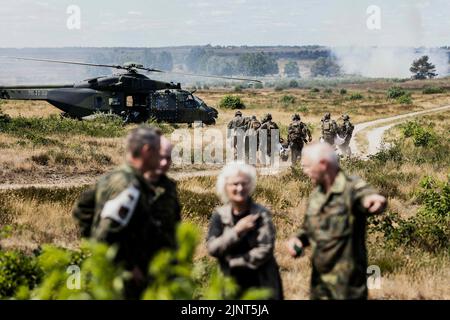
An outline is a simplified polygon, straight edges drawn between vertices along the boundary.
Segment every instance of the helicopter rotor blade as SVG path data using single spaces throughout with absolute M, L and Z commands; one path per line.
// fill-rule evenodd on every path
M 174 74 L 190 76 L 201 77 L 213 78 L 222 79 L 234 80 L 243 81 L 247 81 L 259 83 L 263 83 L 259 80 L 252 79 L 246 78 L 231 77 L 223 76 L 217 76 L 211 75 L 197 74 L 185 73 L 181 72 L 163 71 L 157 71 L 160 72 L 171 74 Z
M 2 58 L 7 58 L 20 60 L 35 61 L 55 63 L 66 64 L 79 65 L 101 67 L 105 67 L 118 69 L 129 70 L 126 66 L 117 65 L 101 64 L 87 63 L 83 62 L 71 61 L 57 60 L 45 59 L 41 59 L 21 57 L 5 56 L 0 56 Z M 164 73 L 182 75 L 188 76 L 201 77 L 221 79 L 233 80 L 254 82 L 258 83 L 262 83 L 262 81 L 254 79 L 234 77 L 223 76 L 219 76 L 200 74 L 195 74 L 180 72 L 165 71 L 157 69 L 141 67 L 137 66 L 133 66 L 132 68 L 142 70 L 148 72 Z
M 65 64 L 82 65 L 91 66 L 102 67 L 106 67 L 120 69 L 125 69 L 123 66 L 117 65 L 98 64 L 70 61 L 57 60 L 43 59 L 30 58 L 22 57 L 2 56 L 2 58 L 9 58 L 21 60 L 36 61 L 44 62 L 57 63 Z
M 140 67 L 135 67 L 135 69 L 143 70 L 149 72 L 165 73 L 167 73 L 167 71 L 165 71 L 157 69 L 150 68 Z

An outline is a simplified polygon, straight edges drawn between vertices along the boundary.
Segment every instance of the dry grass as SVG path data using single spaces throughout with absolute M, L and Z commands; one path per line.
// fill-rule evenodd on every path
M 49 146 L 34 145 L 16 136 L 0 133 L 0 175 L 3 184 L 64 182 L 68 179 L 86 178 L 90 181 L 122 162 L 122 138 L 95 138 L 79 135 L 68 137 L 56 134 L 47 137 L 57 142 Z M 332 94 L 312 93 L 305 89 L 295 89 L 278 92 L 266 89 L 258 91 L 246 90 L 240 93 L 232 93 L 240 96 L 248 106 L 243 115 L 256 115 L 260 118 L 269 111 L 276 122 L 287 125 L 293 112 L 302 107 L 301 115 L 306 122 L 314 125 L 314 139 L 319 137 L 318 127 L 323 113 L 329 111 L 335 117 L 345 112 L 349 112 L 354 123 L 392 115 L 419 110 L 450 103 L 450 98 L 444 94 L 432 95 L 423 95 L 419 92 L 413 93 L 414 106 L 404 106 L 386 101 L 385 92 L 393 83 L 376 82 L 368 84 L 345 85 L 349 95 L 353 92 L 361 92 L 365 98 L 361 100 L 349 101 L 342 97 L 334 87 Z M 11 236 L 0 241 L 0 245 L 5 248 L 15 247 L 30 251 L 47 242 L 69 247 L 76 247 L 78 243 L 77 231 L 71 216 L 71 207 L 82 188 L 44 189 L 6 190 L 0 191 L 0 225 L 12 225 L 13 229 Z M 277 236 L 275 254 L 281 270 L 286 299 L 307 299 L 311 269 L 308 249 L 305 257 L 298 259 L 289 258 L 284 249 L 284 241 L 294 234 L 302 222 L 308 194 L 311 187 L 307 179 L 298 172 L 288 172 L 275 176 L 260 176 L 254 199 L 273 210 Z M 369 234 L 369 264 L 374 263 L 382 264 L 382 290 L 370 290 L 370 297 L 374 299 L 450 299 L 448 281 L 450 269 L 448 255 L 437 256 L 422 252 L 411 252 L 401 247 L 394 250 L 383 248 L 375 234 Z M 380 176 L 394 179 L 382 192 L 388 192 L 390 209 L 405 217 L 410 217 L 416 213 L 418 206 L 414 203 L 412 195 L 422 177 L 427 174 L 444 181 L 449 170 L 430 163 L 420 165 L 406 161 L 403 165 L 389 162 L 377 169 Z M 184 207 L 183 218 L 194 222 L 200 229 L 204 240 L 208 224 L 208 218 L 218 201 L 214 195 L 215 175 L 212 171 L 212 176 L 184 178 L 179 181 L 180 196 Z M 46 116 L 60 112 L 44 102 L 16 102 L 8 101 L 2 105 L 3 111 L 13 116 L 21 115 L 27 117 Z M 450 112 L 423 116 L 424 121 L 433 121 L 438 132 L 448 132 L 450 117 Z M 203 175 L 208 170 L 218 170 L 205 165 L 189 165 L 174 167 L 174 175 L 182 178 L 185 171 L 195 171 Z M 199 96 L 213 106 L 228 92 L 220 90 L 198 91 Z M 224 132 L 227 122 L 235 115 L 233 110 L 221 110 L 217 127 Z M 294 96 L 297 103 L 285 107 L 280 101 L 281 97 L 288 94 Z M 197 249 L 196 260 L 208 256 L 203 240 Z M 423 82 L 405 82 L 400 85 L 410 88 L 423 86 Z M 355 173 L 361 175 L 367 174 L 368 165 L 355 169 Z M 399 137 L 399 128 L 393 128 L 389 133 L 389 137 Z M 432 84 L 446 86 L 442 80 Z

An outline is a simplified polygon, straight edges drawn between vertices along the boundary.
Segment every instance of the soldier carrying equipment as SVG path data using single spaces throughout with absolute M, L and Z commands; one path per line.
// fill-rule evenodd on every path
M 242 116 L 242 112 L 238 110 L 238 111 L 235 112 L 235 117 L 227 124 L 228 134 L 227 132 L 228 137 L 232 137 L 232 146 L 234 154 L 234 160 L 237 156 L 238 137 L 241 133 L 240 139 L 243 139 L 244 134 L 247 129 L 250 118 Z
M 344 143 L 339 146 L 343 153 L 348 155 L 349 157 L 351 154 L 351 150 L 349 146 L 352 136 L 354 128 L 354 125 L 350 122 L 350 118 L 347 114 L 343 114 L 345 115 L 342 115 L 343 123 L 341 127 L 339 129 L 339 134 L 341 137 L 345 137 L 345 139 Z
M 336 136 L 338 130 L 337 129 L 337 125 L 335 121 L 330 118 L 331 117 L 330 113 L 327 112 L 324 116 L 321 121 L 322 122 L 321 126 L 322 132 L 322 139 L 327 143 L 331 145 L 334 145 L 334 140 Z
M 271 140 L 272 130 L 277 130 L 279 129 L 278 125 L 274 122 L 272 120 L 272 115 L 269 113 L 268 115 L 267 113 L 263 119 L 262 124 L 260 128 L 260 131 L 265 130 L 266 134 L 266 142 L 267 140 L 266 149 L 266 153 L 270 158 L 271 154 Z
M 308 128 L 305 123 L 301 122 L 301 118 L 298 114 L 294 114 L 292 118 L 293 122 L 289 125 L 288 130 L 288 144 L 290 147 L 292 154 L 292 164 L 295 164 L 300 157 L 301 156 L 301 152 L 305 143 L 311 142 L 312 139 L 310 130 Z

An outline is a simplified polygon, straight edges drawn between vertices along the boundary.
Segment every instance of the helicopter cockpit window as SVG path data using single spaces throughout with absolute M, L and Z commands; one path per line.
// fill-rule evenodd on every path
M 126 106 L 129 107 L 133 107 L 133 96 L 127 96 L 126 99 Z
M 197 106 L 197 104 L 193 96 L 192 95 L 188 95 L 186 98 L 185 102 L 185 106 L 188 108 L 196 108 Z
M 100 109 L 102 106 L 103 102 L 103 98 L 101 97 L 96 97 L 95 100 L 95 107 L 96 109 Z
M 198 105 L 202 105 L 203 102 L 204 104 L 203 100 L 202 100 L 199 98 L 195 96 L 194 97 L 194 98 Z

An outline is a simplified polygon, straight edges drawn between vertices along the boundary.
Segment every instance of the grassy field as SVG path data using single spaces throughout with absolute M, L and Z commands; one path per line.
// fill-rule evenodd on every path
M 428 198 L 445 196 L 443 184 L 448 182 L 450 163 L 448 155 L 450 150 L 450 112 L 443 113 L 423 116 L 416 122 L 396 126 L 389 131 L 387 139 L 393 147 L 365 161 L 355 159 L 343 160 L 342 165 L 349 172 L 363 177 L 389 198 L 389 208 L 385 215 L 370 219 L 368 237 L 369 265 L 377 265 L 381 268 L 382 282 L 381 289 L 369 290 L 372 299 L 450 299 L 448 280 L 450 276 L 450 255 L 448 242 L 450 225 L 447 211 L 443 218 L 435 213 L 442 209 L 431 207 Z M 123 153 L 122 140 L 127 130 L 133 127 L 101 122 L 89 125 L 52 118 L 58 111 L 45 103 L 6 102 L 1 105 L 2 111 L 14 118 L 14 125 L 0 125 L 0 163 L 2 184 L 64 183 L 71 179 L 79 184 L 75 186 L 35 187 L 22 186 L 13 190 L 7 189 L 0 190 L 0 243 L 2 249 L 18 249 L 30 253 L 46 242 L 69 248 L 77 248 L 79 241 L 76 228 L 71 216 L 71 209 L 79 194 L 85 187 L 82 183 L 89 182 L 121 162 Z M 322 87 L 318 93 L 309 89 L 271 90 L 244 90 L 236 93 L 222 90 L 207 90 L 196 93 L 209 104 L 216 105 L 225 94 L 239 95 L 249 108 L 243 114 L 261 116 L 270 111 L 277 123 L 287 126 L 292 112 L 300 112 L 304 120 L 314 127 L 314 139 L 318 138 L 319 121 L 324 112 L 330 112 L 336 118 L 346 111 L 357 122 L 449 104 L 450 98 L 447 94 L 423 94 L 421 88 L 429 82 L 401 83 L 412 92 L 413 105 L 404 105 L 386 98 L 386 91 L 393 83 L 374 83 L 346 85 L 347 93 L 343 96 L 334 86 L 331 93 L 325 93 Z M 276 176 L 260 176 L 254 199 L 272 210 L 277 231 L 276 256 L 279 263 L 287 299 L 307 299 L 310 273 L 309 250 L 304 258 L 294 260 L 287 256 L 283 242 L 294 233 L 301 224 L 311 185 L 299 168 L 291 168 Z M 183 206 L 183 219 L 194 222 L 205 234 L 212 209 L 219 203 L 214 193 L 215 176 L 199 176 L 179 180 L 180 199 Z M 211 266 L 216 262 L 207 256 L 203 240 L 196 253 L 196 263 Z M 234 114 L 234 110 L 219 110 L 220 114 L 217 127 L 223 130 Z M 175 168 L 175 172 L 200 170 L 204 167 L 184 166 Z M 285 94 L 293 96 L 293 103 L 283 104 Z M 361 92 L 362 99 L 350 100 L 350 95 Z

